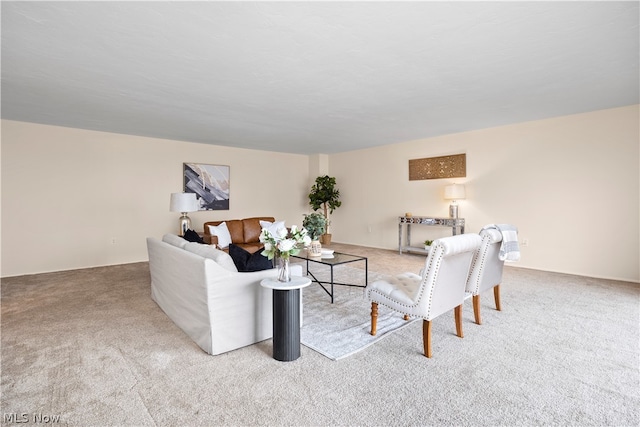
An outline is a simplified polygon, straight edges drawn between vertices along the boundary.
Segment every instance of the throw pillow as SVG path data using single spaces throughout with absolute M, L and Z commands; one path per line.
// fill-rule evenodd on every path
M 185 233 L 183 237 L 186 240 L 190 242 L 200 243 L 204 243 L 204 241 L 194 230 L 188 229 Z
M 241 247 L 230 243 L 229 248 L 229 254 L 233 260 L 234 263 L 239 272 L 246 272 L 266 270 L 273 268 L 272 261 L 261 254 L 261 249 L 252 254 Z
M 210 235 L 217 236 L 218 240 L 218 247 L 222 249 L 227 248 L 232 241 L 229 231 L 227 227 L 226 222 L 223 222 L 217 226 L 209 225 Z
M 277 236 L 278 234 L 277 235 L 278 230 L 282 229 L 286 230 L 285 221 L 277 221 L 272 223 L 272 222 L 260 220 L 260 225 L 262 229 L 266 229 L 272 236 Z

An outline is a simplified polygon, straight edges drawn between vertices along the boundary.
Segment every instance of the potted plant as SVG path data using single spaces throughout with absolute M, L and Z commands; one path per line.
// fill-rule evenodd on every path
M 333 213 L 333 210 L 341 206 L 340 193 L 336 186 L 336 179 L 327 175 L 316 177 L 315 183 L 312 187 L 308 196 L 310 205 L 315 212 L 322 207 L 325 219 L 326 219 L 326 228 L 325 232 L 322 236 L 322 244 L 329 245 L 331 241 L 331 235 L 329 232 L 329 214 Z
M 433 241 L 434 240 L 425 240 L 424 242 L 424 246 L 425 250 L 429 250 L 431 245 L 432 245 Z
M 308 235 L 311 239 L 311 242 L 309 250 L 309 254 L 313 256 L 321 256 L 321 244 L 319 241 L 320 237 L 326 232 L 327 219 L 320 213 L 304 214 L 303 226 L 307 231 Z
M 326 229 L 326 219 L 321 213 L 313 213 L 304 215 L 303 226 L 307 231 L 312 241 L 315 240 L 319 240 L 320 236 L 325 233 Z

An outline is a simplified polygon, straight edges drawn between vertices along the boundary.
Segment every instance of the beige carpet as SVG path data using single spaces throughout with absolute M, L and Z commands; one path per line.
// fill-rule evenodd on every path
M 282 363 L 271 358 L 271 340 L 215 357 L 204 353 L 166 317 L 150 298 L 148 266 L 144 263 L 117 266 L 2 279 L 1 394 L 2 424 L 9 425 L 24 413 L 30 425 L 39 425 L 33 415 L 60 416 L 60 425 L 88 426 L 351 425 L 507 425 L 635 426 L 639 425 L 640 286 L 633 284 L 512 268 L 506 269 L 502 294 L 503 312 L 494 311 L 489 294 L 482 299 L 484 325 L 474 325 L 470 304 L 464 310 L 465 339 L 456 338 L 453 316 L 442 315 L 433 324 L 434 358 L 428 359 L 422 355 L 421 322 L 416 322 L 353 355 L 335 362 L 304 346 L 300 360 Z M 362 248 L 348 248 L 370 256 L 370 270 L 383 273 L 407 267 L 416 272 L 423 261 L 420 257 Z
M 334 285 L 334 303 L 330 304 L 330 297 L 317 283 L 303 289 L 304 324 L 301 329 L 301 343 L 333 360 L 339 360 L 361 351 L 418 319 L 404 320 L 403 315 L 383 306 L 379 308 L 377 324 L 377 333 L 374 337 L 370 333 L 370 302 L 364 297 L 364 289 L 360 287 Z M 349 264 L 334 267 L 335 282 L 363 285 L 365 278 L 363 269 L 351 268 Z M 329 267 L 316 264 L 310 268 L 315 277 L 322 281 L 329 281 Z M 381 277 L 378 273 L 370 273 L 369 282 Z M 324 285 L 329 289 L 330 285 Z

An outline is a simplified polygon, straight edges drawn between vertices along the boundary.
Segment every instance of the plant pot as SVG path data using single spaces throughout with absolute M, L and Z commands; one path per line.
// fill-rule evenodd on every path
M 332 234 L 323 234 L 321 237 L 321 244 L 327 246 L 331 244 L 331 238 Z

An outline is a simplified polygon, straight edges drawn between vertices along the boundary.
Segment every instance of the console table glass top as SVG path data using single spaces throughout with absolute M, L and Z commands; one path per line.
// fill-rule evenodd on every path
M 428 250 L 424 249 L 424 246 L 420 247 L 411 247 L 411 225 L 437 226 L 450 227 L 453 235 L 458 234 L 458 228 L 461 235 L 464 234 L 465 222 L 464 218 L 437 217 L 427 216 L 400 216 L 398 225 L 399 229 L 398 233 L 399 245 L 399 252 L 401 255 L 403 251 L 408 252 L 413 252 L 428 253 Z M 406 245 L 403 245 L 403 226 L 406 226 Z

